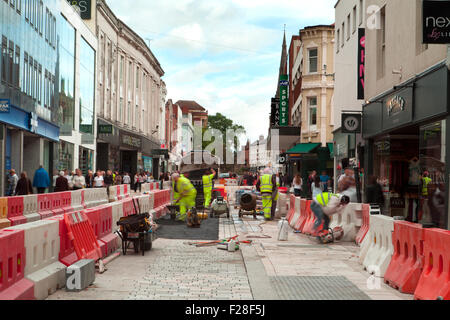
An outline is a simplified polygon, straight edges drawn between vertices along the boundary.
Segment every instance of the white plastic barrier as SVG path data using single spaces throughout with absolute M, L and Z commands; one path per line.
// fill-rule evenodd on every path
M 378 277 L 383 277 L 390 263 L 394 250 L 392 242 L 392 233 L 394 229 L 394 218 L 381 215 L 374 215 L 370 217 L 370 227 L 369 232 L 366 238 L 368 238 L 370 243 L 363 262 L 364 269 L 370 273 Z
M 27 219 L 27 223 L 41 220 L 41 216 L 38 212 L 38 199 L 37 201 L 38 196 L 36 195 L 27 195 L 22 197 L 24 197 L 24 209 L 23 214 L 26 218 Z
M 141 185 L 141 193 L 150 193 L 150 183 L 145 183 Z
M 330 222 L 329 227 L 332 229 L 336 227 L 342 227 L 343 231 L 344 231 L 344 235 L 341 241 L 350 242 L 354 242 L 362 222 L 361 219 L 361 215 L 362 205 L 355 203 L 350 203 L 341 213 L 333 215 Z
M 93 200 L 94 206 L 98 206 L 102 205 L 107 204 L 109 203 L 108 198 L 107 192 L 106 188 L 94 188 Z
M 150 212 L 150 199 L 149 195 L 140 195 L 142 196 L 137 196 L 133 198 L 138 200 L 140 212 L 143 213 Z
M 26 262 L 24 273 L 25 277 L 35 284 L 34 293 L 36 299 L 41 300 L 45 299 L 56 290 L 65 287 L 65 274 L 66 266 L 58 261 L 58 257 L 60 248 L 59 225 L 59 221 L 53 220 L 42 220 L 33 222 L 8 228 L 15 230 L 24 230 L 25 236 Z
M 289 223 L 292 228 L 295 228 L 296 223 L 297 225 L 298 219 L 299 219 L 301 214 L 300 209 L 301 198 L 299 197 L 295 197 L 295 209 L 294 214 L 292 218 L 290 223 Z
M 287 202 L 288 197 L 287 194 L 283 193 L 279 193 L 279 197 L 277 201 L 277 207 L 276 218 L 280 218 L 287 215 L 288 205 L 288 200 Z
M 80 211 L 84 209 L 82 202 L 82 191 L 84 190 L 76 190 L 71 192 L 71 205 L 74 211 Z

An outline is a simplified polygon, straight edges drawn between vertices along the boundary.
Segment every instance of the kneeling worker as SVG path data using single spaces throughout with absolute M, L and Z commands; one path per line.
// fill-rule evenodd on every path
M 188 179 L 182 175 L 181 176 L 177 173 L 172 174 L 172 178 L 175 182 L 176 186 L 176 189 L 179 194 L 179 198 L 176 203 L 179 203 L 180 207 L 180 215 L 176 220 L 186 222 L 186 214 L 188 210 L 196 206 L 195 200 L 197 195 L 197 192 L 195 188 L 192 184 L 189 179 Z
M 202 178 L 203 185 L 204 199 L 204 207 L 205 209 L 209 208 L 211 201 L 212 192 L 213 180 L 215 176 L 216 172 L 213 168 L 208 168 Z
M 340 212 L 350 203 L 350 199 L 348 196 L 336 194 L 328 193 L 320 193 L 311 203 L 311 209 L 316 217 L 317 218 L 314 225 L 314 235 L 320 237 L 325 235 L 329 233 L 329 224 L 331 216 Z

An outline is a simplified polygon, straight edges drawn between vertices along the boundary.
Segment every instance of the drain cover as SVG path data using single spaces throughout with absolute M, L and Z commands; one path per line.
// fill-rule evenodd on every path
M 371 298 L 345 277 L 341 276 L 307 276 L 291 277 L 270 277 L 273 288 L 275 289 L 280 299 L 287 300 L 371 300 Z

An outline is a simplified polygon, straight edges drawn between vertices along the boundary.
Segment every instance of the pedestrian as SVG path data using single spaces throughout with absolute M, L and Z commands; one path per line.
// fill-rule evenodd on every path
M 53 176 L 52 187 L 50 191 L 50 192 L 54 192 L 54 190 L 56 186 L 56 181 L 59 176 L 59 171 L 56 169 L 54 169 L 53 172 Z
M 121 185 L 122 183 L 122 177 L 119 173 L 119 172 L 116 171 L 115 179 L 114 180 L 114 184 L 117 185 Z
M 327 174 L 327 172 L 326 171 L 322 171 L 322 175 L 320 177 L 320 181 L 321 187 L 324 193 L 328 191 L 328 186 L 330 178 Z
M 312 198 L 314 199 L 323 192 L 323 190 L 321 186 L 321 180 L 319 176 L 315 176 L 315 179 L 311 186 L 312 194 Z
M 136 194 L 139 184 L 139 175 L 137 172 L 134 177 L 134 190 Z
M 88 170 L 88 173 L 85 178 L 86 188 L 93 188 L 94 186 L 94 178 L 95 178 L 93 174 L 92 170 Z
M 8 181 L 8 188 L 6 194 L 6 196 L 14 196 L 17 185 L 19 179 L 15 171 L 15 169 L 11 169 L 7 177 Z
M 307 186 L 308 198 L 311 199 L 312 197 L 312 191 L 311 186 L 315 179 L 315 177 L 317 173 L 315 170 L 313 170 L 308 177 L 307 182 Z
M 300 175 L 298 174 L 297 173 L 293 181 L 293 188 L 295 197 L 300 197 L 301 195 L 303 183 L 303 181 Z
M 144 172 L 141 172 L 140 176 L 139 174 L 139 182 L 138 184 L 139 192 L 141 192 L 142 184 L 143 184 L 147 182 L 147 177 L 145 173 Z
M 109 188 L 114 184 L 114 180 L 113 175 L 111 170 L 107 170 L 106 175 L 104 177 L 104 187 L 106 187 L 108 196 L 109 196 Z
M 82 174 L 81 170 L 80 169 L 76 169 L 76 174 L 73 178 L 73 190 L 78 190 L 82 189 L 86 187 L 86 183 L 85 178 Z
M 49 176 L 47 172 L 43 167 L 41 164 L 38 170 L 36 170 L 33 181 L 33 187 L 36 187 L 39 194 L 43 194 L 50 185 L 50 180 Z
M 354 202 L 354 203 L 358 202 L 356 186 L 356 183 L 354 178 L 345 176 L 341 181 L 340 186 L 340 187 L 342 191 L 341 192 L 342 195 L 346 195 L 350 198 L 350 202 Z
M 65 172 L 61 170 L 60 175 L 57 179 L 56 182 L 55 192 L 62 192 L 69 191 L 69 186 L 68 181 L 65 175 Z
M 345 191 L 346 189 L 343 187 L 346 186 L 348 187 L 350 185 L 349 181 L 348 183 L 349 179 L 351 179 L 355 181 L 354 172 L 354 170 L 350 167 L 346 167 L 343 174 L 339 177 L 338 182 L 338 191 L 341 192 Z M 346 183 L 343 183 L 344 179 L 347 179 L 348 181 Z
M 94 188 L 103 188 L 105 186 L 104 181 L 103 175 L 102 171 L 98 170 L 97 173 L 97 174 L 94 179 Z
M 21 173 L 21 178 L 18 180 L 17 185 L 15 190 L 15 194 L 18 196 L 25 195 L 33 194 L 33 189 L 31 181 L 27 176 L 27 174 L 25 171 Z
M 314 225 L 314 235 L 320 238 L 320 237 L 325 235 L 329 233 L 329 224 L 331 216 L 340 212 L 350 203 L 350 198 L 344 195 L 328 193 L 329 192 L 325 192 L 318 195 L 311 203 L 311 208 L 316 218 Z
M 128 173 L 126 172 L 125 172 L 122 179 L 122 183 L 125 184 L 130 185 L 131 183 L 131 179 Z
M 73 189 L 73 176 L 72 172 L 67 169 L 64 170 L 65 175 L 64 175 L 68 182 L 69 190 Z
M 376 204 L 380 206 L 380 208 L 384 208 L 384 203 L 385 201 L 382 189 L 382 186 L 378 183 L 377 178 L 374 174 L 369 177 L 368 185 L 366 188 L 365 197 L 366 195 L 366 203 L 371 204 Z

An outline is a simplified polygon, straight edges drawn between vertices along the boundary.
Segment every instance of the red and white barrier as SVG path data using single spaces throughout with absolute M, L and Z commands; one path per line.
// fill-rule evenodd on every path
M 23 214 L 26 218 L 28 223 L 41 220 L 41 216 L 38 212 L 38 200 L 37 195 L 27 195 L 22 197 L 25 199 L 23 200 L 24 206 L 24 210 Z
M 354 242 L 357 234 L 360 228 L 362 223 L 361 215 L 361 204 L 351 203 L 345 207 L 341 213 L 333 215 L 329 224 L 329 228 L 333 229 L 336 227 L 340 227 L 343 229 L 344 233 L 343 237 L 340 241 L 349 242 Z
M 289 224 L 294 229 L 300 217 L 301 213 L 301 205 L 300 207 L 301 202 L 301 198 L 299 197 L 294 197 L 294 211 L 292 215 L 290 220 L 288 220 Z M 292 195 L 291 196 L 292 198 Z
M 56 290 L 65 286 L 65 272 L 66 266 L 59 262 L 60 243 L 59 232 L 59 222 L 52 220 L 42 220 L 8 228 L 7 230 L 23 230 L 25 234 L 25 248 L 26 256 L 25 277 L 34 283 L 34 295 L 37 300 L 42 300 L 48 297 L 48 295 L 54 293 Z

